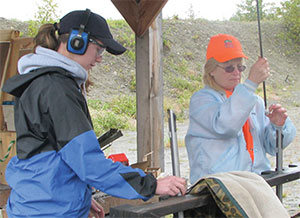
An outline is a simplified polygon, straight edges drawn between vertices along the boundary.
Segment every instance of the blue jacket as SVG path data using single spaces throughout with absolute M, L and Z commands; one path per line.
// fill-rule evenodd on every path
M 21 75 L 17 75 L 7 80 L 2 90 L 15 96 L 15 123 L 17 135 L 17 155 L 11 159 L 6 169 L 6 180 L 11 188 L 11 192 L 6 209 L 9 218 L 42 218 L 87 218 L 91 204 L 91 186 L 113 196 L 128 199 L 140 199 L 147 200 L 154 195 L 157 183 L 155 178 L 150 174 L 146 175 L 142 170 L 124 166 L 120 163 L 115 163 L 106 158 L 100 147 L 94 131 L 86 100 L 80 91 L 80 86 L 86 79 L 86 73 L 79 64 L 49 49 L 38 48 L 36 53 L 24 56 L 21 62 L 27 59 L 29 63 L 19 68 Z M 43 61 L 46 66 L 36 69 L 32 69 Z
M 249 88 L 252 82 L 248 80 L 243 84 L 237 85 L 231 97 L 227 98 L 225 93 L 219 92 L 207 86 L 194 94 L 190 100 L 189 119 L 189 127 L 185 138 L 185 142 L 188 154 L 190 169 L 190 182 L 193 183 L 201 177 L 206 175 L 220 172 L 237 171 L 251 171 L 259 174 L 263 171 L 270 170 L 270 163 L 265 153 L 276 156 L 276 128 L 282 128 L 283 138 L 283 146 L 286 147 L 293 139 L 296 133 L 296 129 L 288 117 L 283 127 L 278 127 L 271 123 L 265 115 L 265 109 L 263 100 L 253 92 L 255 91 Z M 254 146 L 254 161 L 253 163 L 247 150 L 242 128 L 248 118 L 250 118 L 250 130 L 253 138 Z

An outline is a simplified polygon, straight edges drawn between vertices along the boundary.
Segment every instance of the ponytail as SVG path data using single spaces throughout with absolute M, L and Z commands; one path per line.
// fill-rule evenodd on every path
M 57 28 L 57 24 L 56 23 L 54 24 L 45 24 L 40 27 L 37 35 L 35 36 L 34 41 L 35 45 L 34 48 L 34 52 L 36 48 L 38 46 L 40 46 L 57 51 L 60 42 L 56 33 Z

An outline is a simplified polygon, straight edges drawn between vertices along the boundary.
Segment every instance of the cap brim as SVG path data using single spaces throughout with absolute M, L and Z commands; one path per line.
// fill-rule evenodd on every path
M 116 41 L 114 39 L 100 38 L 98 39 L 107 47 L 106 50 L 110 53 L 114 55 L 119 55 L 125 52 L 126 50 L 126 48 L 124 47 Z

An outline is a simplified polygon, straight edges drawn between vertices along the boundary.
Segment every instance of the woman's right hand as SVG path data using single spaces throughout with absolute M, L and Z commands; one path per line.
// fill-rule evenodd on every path
M 258 85 L 269 77 L 270 73 L 269 72 L 269 64 L 267 59 L 259 57 L 257 61 L 252 66 L 250 69 L 250 70 L 248 78 L 250 80 Z

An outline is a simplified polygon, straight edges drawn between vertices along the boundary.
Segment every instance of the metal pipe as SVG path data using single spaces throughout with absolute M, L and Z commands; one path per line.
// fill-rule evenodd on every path
M 180 167 L 178 149 L 177 137 L 176 128 L 176 116 L 173 112 L 172 110 L 168 110 L 169 116 L 169 126 L 170 142 L 172 161 L 172 165 L 173 175 L 176 176 L 180 177 Z
M 172 160 L 172 165 L 173 175 L 176 176 L 180 177 L 180 167 L 179 156 L 177 139 L 176 124 L 176 116 L 173 112 L 172 110 L 168 109 L 167 112 L 168 112 L 169 130 L 170 143 Z M 183 211 L 177 212 L 179 213 L 174 214 L 174 217 L 183 218 L 184 218 L 184 214 Z M 179 196 L 181 195 L 180 193 Z
M 282 131 L 281 129 L 277 129 L 276 132 L 276 144 L 277 148 L 276 157 L 276 172 L 279 174 L 283 172 L 283 157 L 282 150 L 283 152 L 282 143 Z M 259 0 L 256 0 L 257 7 L 257 11 L 259 39 L 260 51 L 261 57 L 263 57 L 262 39 L 261 35 L 260 16 L 259 4 Z M 266 92 L 265 81 L 263 81 L 264 103 L 265 101 L 265 113 L 268 114 L 269 112 L 267 108 L 267 101 Z M 282 201 L 282 184 L 276 186 L 276 193 L 280 201 Z
M 276 142 L 277 146 L 276 159 L 276 171 L 278 174 L 283 173 L 283 140 L 282 131 L 281 129 L 277 129 L 276 132 Z M 281 202 L 282 202 L 283 187 L 282 184 L 276 186 L 276 194 Z

